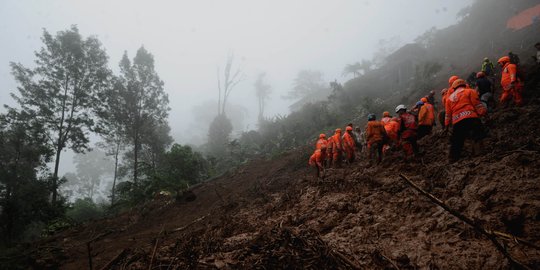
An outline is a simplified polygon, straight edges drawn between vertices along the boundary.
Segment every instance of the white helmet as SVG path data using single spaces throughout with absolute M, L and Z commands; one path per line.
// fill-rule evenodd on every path
M 405 105 L 401 104 L 397 106 L 395 110 L 395 111 L 397 114 L 400 110 L 404 109 L 405 111 L 407 108 Z

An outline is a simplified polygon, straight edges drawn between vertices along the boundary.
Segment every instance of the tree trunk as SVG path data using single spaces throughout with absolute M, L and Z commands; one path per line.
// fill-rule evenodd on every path
M 52 181 L 52 202 L 53 204 L 56 203 L 57 199 L 57 190 L 58 176 L 59 166 L 61 151 L 62 151 L 61 142 L 58 142 L 56 154 L 54 171 Z
M 115 187 L 117 178 L 118 162 L 119 151 L 120 147 L 120 143 L 117 143 L 117 145 L 115 153 L 115 164 L 113 180 L 113 184 L 111 194 L 111 206 L 115 205 L 114 204 L 115 196 Z
M 138 181 L 138 163 L 139 139 L 138 133 L 137 132 L 134 141 L 134 165 L 133 163 L 134 169 L 133 175 L 134 179 L 134 183 L 136 184 Z

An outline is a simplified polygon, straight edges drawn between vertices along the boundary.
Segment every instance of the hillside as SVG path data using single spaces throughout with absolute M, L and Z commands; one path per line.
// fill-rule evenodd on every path
M 195 187 L 180 201 L 167 197 L 161 197 L 116 217 L 100 220 L 70 229 L 38 243 L 28 251 L 28 263 L 34 268 L 84 269 L 88 267 L 90 258 L 94 269 L 300 269 L 356 268 L 379 269 L 510 269 L 509 262 L 486 237 L 425 198 L 400 179 L 399 175 L 404 174 L 421 187 L 484 228 L 515 236 L 527 241 L 528 245 L 513 238 L 497 237 L 514 259 L 536 270 L 540 264 L 540 186 L 538 182 L 540 173 L 540 124 L 536 119 L 540 112 L 539 73 L 532 73 L 527 86 L 528 104 L 519 108 L 498 109 L 486 119 L 491 135 L 486 141 L 485 154 L 477 157 L 468 156 L 453 164 L 447 162 L 448 138 L 435 134 L 422 140 L 423 157 L 415 162 L 407 163 L 394 156 L 387 157 L 380 166 L 370 167 L 364 157 L 349 167 L 330 171 L 324 181 L 315 180 L 306 164 L 310 149 L 305 148 L 290 152 L 271 160 L 255 160 L 222 177 Z

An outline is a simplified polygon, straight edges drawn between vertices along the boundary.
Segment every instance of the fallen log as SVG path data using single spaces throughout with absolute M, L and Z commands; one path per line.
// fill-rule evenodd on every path
M 104 270 L 112 268 L 110 267 L 112 266 L 124 256 L 128 250 L 129 249 L 123 249 L 123 250 L 110 260 L 107 264 L 103 266 L 100 270 Z
M 513 258 L 508 252 L 497 240 L 495 234 L 489 232 L 469 218 L 465 216 L 459 212 L 451 208 L 442 201 L 437 198 L 424 190 L 410 180 L 404 175 L 400 174 L 399 176 L 409 185 L 425 196 L 433 202 L 454 216 L 471 226 L 477 231 L 485 236 L 491 241 L 498 251 L 502 253 L 502 255 L 506 257 L 513 266 L 519 269 L 530 269 L 522 263 Z

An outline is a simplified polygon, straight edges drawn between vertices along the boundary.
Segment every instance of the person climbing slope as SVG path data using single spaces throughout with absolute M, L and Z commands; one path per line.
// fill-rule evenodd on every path
M 517 106 L 522 106 L 522 85 L 517 75 L 517 65 L 510 62 L 510 57 L 504 56 L 498 60 L 498 64 L 502 67 L 501 80 L 501 84 L 503 92 L 500 98 L 500 103 L 506 106 L 511 98 L 513 98 L 514 102 Z
M 446 97 L 452 93 L 453 91 L 452 86 L 453 82 L 460 78 L 459 77 L 455 75 L 454 75 L 449 78 L 448 83 L 448 88 L 443 89 L 441 92 L 441 98 L 442 102 L 441 109 L 439 113 L 439 121 L 441 125 L 441 127 L 444 127 L 445 117 L 445 111 Z
M 368 115 L 368 121 L 366 131 L 366 135 L 368 143 L 370 164 L 371 164 L 375 158 L 377 165 L 382 161 L 382 154 L 383 146 L 387 137 L 387 135 L 382 122 L 376 120 L 376 115 L 372 113 Z
M 433 126 L 435 123 L 435 114 L 433 105 L 429 103 L 427 97 L 426 99 L 425 97 L 420 100 L 423 104 L 420 108 L 418 116 L 418 140 L 432 133 Z
M 316 149 L 309 159 L 309 164 L 310 166 L 315 168 L 316 170 L 316 174 L 317 178 L 323 178 L 325 177 L 324 158 L 324 157 L 326 153 L 326 145 L 321 145 L 321 149 Z
M 417 156 L 419 151 L 417 143 L 417 125 L 416 121 L 415 116 L 408 112 L 406 106 L 401 104 L 396 107 L 396 113 L 398 113 L 400 122 L 400 129 L 399 131 L 400 143 L 405 153 L 406 157 L 410 158 L 414 155 Z
M 355 159 L 355 141 L 352 134 L 353 129 L 352 126 L 347 126 L 344 134 L 342 138 L 342 141 L 343 151 L 345 155 L 345 159 L 350 165 Z
M 473 149 L 476 155 L 480 153 L 481 141 L 485 136 L 480 119 L 479 117 L 485 115 L 487 110 L 478 98 L 478 93 L 474 90 L 467 87 L 465 80 L 459 79 L 453 83 L 454 92 L 447 97 L 446 104 L 445 130 L 446 132 L 451 124 L 452 126 L 452 134 L 450 139 L 451 143 L 449 155 L 450 162 L 455 162 L 460 158 L 461 152 L 466 138 L 472 138 L 475 142 Z
M 337 128 L 334 135 L 330 138 L 332 146 L 332 167 L 337 168 L 341 167 L 342 153 L 343 149 L 342 146 L 341 129 Z
M 494 67 L 493 63 L 488 59 L 490 58 L 485 57 L 482 63 L 481 70 L 485 75 L 485 76 L 490 77 L 494 76 Z
M 489 109 L 493 108 L 493 104 L 492 104 L 494 89 L 493 90 L 493 85 L 483 72 L 478 72 L 477 75 L 477 82 L 476 89 L 478 92 L 481 102 Z
M 383 154 L 386 154 L 387 151 L 393 148 L 395 148 L 399 146 L 398 134 L 400 126 L 400 124 L 398 118 L 394 117 L 395 118 L 391 118 L 391 119 L 388 123 L 384 124 L 384 128 L 388 137 L 388 139 L 383 148 Z
M 316 150 L 319 149 L 323 148 L 321 147 L 327 148 L 328 143 L 326 139 L 326 134 L 322 133 L 319 136 L 319 138 L 316 143 Z M 325 151 L 322 156 L 323 161 L 323 165 L 325 165 L 326 161 L 326 151 Z

